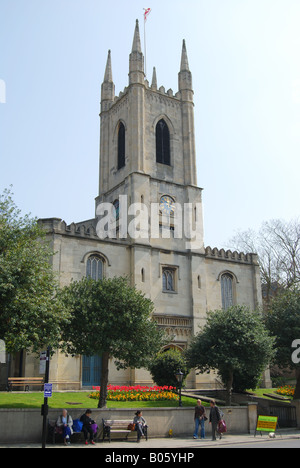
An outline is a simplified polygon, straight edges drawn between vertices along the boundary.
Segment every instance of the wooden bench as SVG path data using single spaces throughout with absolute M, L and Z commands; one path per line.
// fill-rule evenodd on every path
M 29 387 L 32 386 L 40 386 L 42 392 L 44 383 L 44 378 L 42 377 L 32 377 L 34 378 L 28 377 L 18 377 L 10 378 L 12 377 L 8 378 L 7 389 L 8 391 L 12 391 L 13 386 L 14 387 L 24 387 L 24 391 L 29 391 Z
M 104 441 L 106 437 L 110 440 L 108 441 L 111 442 L 111 434 L 116 434 L 121 435 L 123 434 L 127 441 L 129 434 L 130 434 L 135 431 L 130 429 L 129 430 L 129 425 L 133 423 L 133 420 L 108 420 L 102 419 L 103 425 L 103 429 L 102 440 Z M 147 426 L 144 426 L 144 432 L 146 440 L 148 440 L 148 430 Z

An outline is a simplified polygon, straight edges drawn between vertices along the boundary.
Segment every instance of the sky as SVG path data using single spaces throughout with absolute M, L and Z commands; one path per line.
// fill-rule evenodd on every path
M 117 96 L 128 84 L 129 59 L 136 19 L 139 19 L 144 54 L 144 31 L 143 8 L 152 8 L 146 24 L 146 48 L 147 78 L 151 82 L 152 70 L 156 66 L 158 85 L 177 92 L 182 40 L 186 40 L 190 68 L 193 77 L 198 185 L 203 188 L 205 246 L 223 248 L 238 230 L 259 229 L 263 221 L 277 218 L 288 220 L 299 216 L 300 184 L 300 0 L 148 0 L 112 1 L 90 0 L 0 0 L 0 193 L 12 184 L 16 205 L 25 213 L 41 218 L 54 217 L 63 218 L 68 224 L 95 217 L 94 200 L 98 193 L 100 122 L 99 118 L 101 84 L 103 80 L 108 50 L 111 49 L 113 77 Z

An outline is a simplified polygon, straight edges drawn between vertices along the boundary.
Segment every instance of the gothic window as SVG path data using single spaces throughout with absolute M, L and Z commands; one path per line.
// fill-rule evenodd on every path
M 175 270 L 170 268 L 163 268 L 162 276 L 163 282 L 163 292 L 175 292 Z
M 226 310 L 232 306 L 234 305 L 233 292 L 233 277 L 230 273 L 226 273 L 221 276 L 221 283 L 222 303 L 222 307 L 225 311 Z
M 124 167 L 125 165 L 125 128 L 123 123 L 121 122 L 119 123 L 118 136 L 118 170 Z
M 170 136 L 169 129 L 165 121 L 162 119 L 156 124 L 156 162 L 167 165 L 171 165 L 170 156 Z
M 120 207 L 119 200 L 115 200 L 113 203 L 113 204 L 115 211 L 114 213 L 116 221 L 118 221 L 120 216 Z
M 87 261 L 86 276 L 95 280 L 99 280 L 103 279 L 103 261 L 100 257 L 96 255 L 93 255 L 89 257 Z

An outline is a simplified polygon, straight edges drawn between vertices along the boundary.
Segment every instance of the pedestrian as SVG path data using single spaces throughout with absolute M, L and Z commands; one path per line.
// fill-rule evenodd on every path
M 140 439 L 145 437 L 146 420 L 144 419 L 142 415 L 142 410 L 141 412 L 140 410 L 135 413 L 135 417 L 133 421 L 133 422 L 135 425 L 135 429 L 137 432 L 137 442 L 140 442 Z
M 212 427 L 212 439 L 213 441 L 216 440 L 216 434 L 218 431 L 218 424 L 221 419 L 220 411 L 218 407 L 216 405 L 215 400 L 211 400 L 210 403 L 210 410 L 209 423 L 211 423 Z M 221 440 L 221 436 L 220 434 L 220 438 Z
M 200 434 L 201 439 L 205 439 L 205 422 L 207 419 L 205 412 L 205 409 L 200 399 L 198 400 L 197 401 L 197 405 L 195 408 L 194 418 L 195 424 L 195 431 L 193 437 L 194 439 L 198 439 L 199 427 L 200 425 L 201 429 Z
M 90 435 L 90 443 L 95 446 L 94 437 L 94 429 L 92 426 L 96 424 L 94 420 L 92 420 L 90 416 L 91 416 L 92 411 L 88 408 L 85 413 L 81 416 L 80 420 L 83 424 L 82 431 L 84 433 L 85 441 L 85 445 L 88 445 L 88 435 Z
M 70 445 L 70 437 L 73 433 L 72 427 L 73 423 L 72 417 L 69 415 L 66 409 L 63 409 L 62 413 L 58 418 L 56 424 L 56 425 L 62 432 L 62 433 L 64 440 L 64 445 Z

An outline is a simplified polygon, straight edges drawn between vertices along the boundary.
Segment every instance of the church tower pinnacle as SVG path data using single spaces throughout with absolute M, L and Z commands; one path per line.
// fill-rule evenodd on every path
M 151 87 L 153 90 L 157 90 L 157 80 L 156 69 L 154 66 L 153 70 L 152 81 Z
M 109 49 L 108 54 L 108 55 L 104 78 L 101 89 L 101 111 L 105 111 L 109 109 L 113 103 L 114 102 L 115 94 L 115 86 L 113 82 L 112 73 L 111 56 L 111 52 Z
M 179 75 L 178 80 L 179 87 L 179 91 L 181 91 L 182 95 L 182 99 L 185 100 L 193 101 L 192 75 L 190 71 L 185 40 L 183 40 L 182 52 L 181 59 L 181 63 Z
M 136 83 L 142 84 L 144 85 L 145 74 L 144 73 L 144 57 L 142 52 L 139 28 L 139 23 L 136 19 L 136 23 L 134 35 L 132 49 L 129 59 L 129 85 Z
M 185 40 L 183 40 L 181 60 L 180 71 L 178 75 L 179 92 L 180 92 L 182 107 L 182 121 L 183 135 L 187 137 L 183 139 L 183 155 L 186 166 L 186 179 L 191 184 L 197 186 L 196 152 L 195 143 L 194 116 L 194 105 L 193 98 L 194 94 L 192 84 L 192 76 L 189 65 Z

